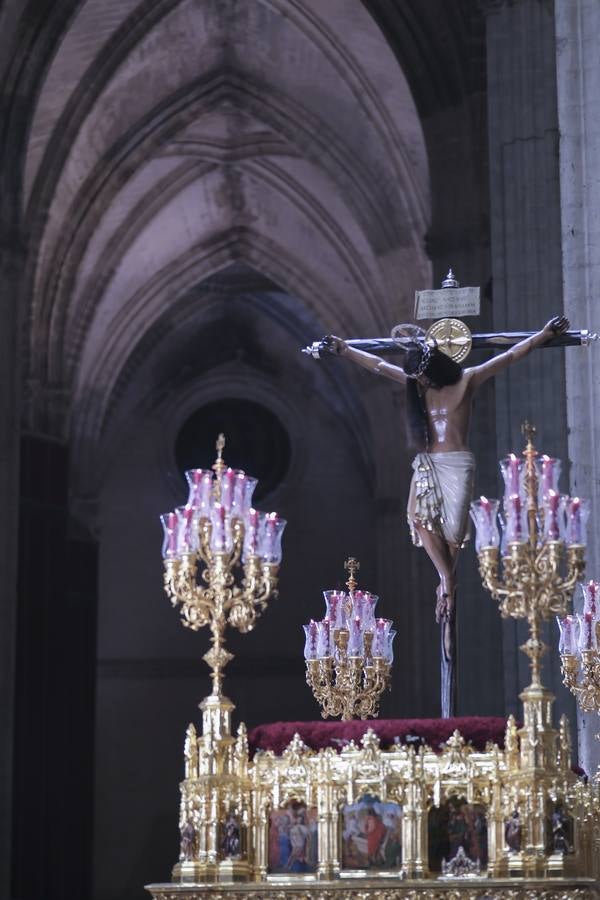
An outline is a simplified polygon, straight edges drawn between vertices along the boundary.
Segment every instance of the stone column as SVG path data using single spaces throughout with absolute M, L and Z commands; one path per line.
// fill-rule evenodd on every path
M 67 446 L 49 437 L 27 435 L 21 439 L 18 577 L 18 619 L 15 670 L 15 706 L 13 788 L 12 883 L 15 897 L 61 900 L 67 896 L 89 897 L 91 884 L 96 616 L 97 554 L 95 541 L 68 522 L 69 470 Z
M 16 637 L 16 568 L 18 523 L 19 457 L 19 371 L 18 351 L 20 341 L 18 301 L 22 254 L 19 246 L 7 237 L 0 249 L 0 300 L 2 324 L 0 331 L 0 506 L 2 510 L 3 526 L 0 532 L 0 896 L 10 896 L 10 872 L 12 815 L 14 675 Z
M 561 224 L 555 65 L 556 56 L 553 3 L 548 0 L 485 0 L 486 18 L 493 322 L 495 330 L 538 330 L 551 316 L 562 312 Z M 541 451 L 560 457 L 568 470 L 564 351 L 541 349 L 496 379 L 496 426 L 499 455 L 520 451 L 524 444 L 519 427 L 525 418 L 533 422 L 538 430 L 536 444 Z M 516 701 L 518 692 L 528 681 L 528 661 L 518 648 L 527 634 L 521 623 L 508 622 L 504 629 L 505 710 L 520 715 Z M 562 685 L 553 625 L 544 629 L 552 647 L 545 659 L 545 684 L 557 695 L 557 717 L 565 712 L 573 723 L 575 716 L 574 703 Z M 585 351 L 570 351 L 580 358 Z
M 600 7 L 596 0 L 555 0 L 557 89 L 560 133 L 560 180 L 562 219 L 562 259 L 565 312 L 578 326 L 600 331 L 598 299 L 600 293 L 600 73 L 597 38 L 600 31 Z M 571 492 L 590 498 L 592 510 L 589 533 L 587 574 L 589 578 L 600 579 L 600 529 L 597 522 L 600 511 L 600 463 L 597 456 L 600 443 L 600 404 L 596 388 L 600 375 L 600 347 L 594 346 L 585 353 L 568 353 L 566 360 L 567 394 L 567 418 L 569 430 L 569 454 L 571 461 Z M 600 764 L 600 743 L 593 738 L 600 729 L 598 715 L 579 716 L 579 753 L 581 765 L 590 773 Z

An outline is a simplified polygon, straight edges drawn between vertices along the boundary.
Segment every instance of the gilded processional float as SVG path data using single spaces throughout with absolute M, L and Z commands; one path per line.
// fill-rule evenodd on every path
M 274 514 L 263 515 L 250 507 L 254 480 L 225 466 L 220 451 L 213 470 L 190 471 L 190 503 L 165 518 L 165 588 L 188 628 L 211 628 L 212 645 L 205 658 L 212 670 L 213 691 L 202 703 L 202 732 L 189 725 L 185 740 L 185 778 L 181 785 L 180 852 L 170 883 L 147 886 L 154 898 L 239 897 L 398 897 L 492 896 L 497 897 L 591 897 L 600 895 L 600 788 L 597 780 L 586 783 L 572 771 L 569 727 L 564 717 L 556 730 L 551 721 L 552 695 L 540 682 L 540 659 L 545 649 L 538 634 L 541 619 L 564 614 L 584 567 L 586 504 L 557 494 L 558 461 L 537 455 L 529 428 L 523 457 L 512 455 L 502 462 L 505 486 L 503 530 L 498 530 L 498 502 L 482 498 L 473 504 L 480 569 L 484 585 L 500 603 L 501 614 L 527 619 L 531 634 L 523 648 L 531 660 L 531 684 L 522 692 L 523 726 L 508 719 L 503 749 L 493 744 L 477 752 L 456 731 L 438 753 L 427 747 L 399 746 L 383 751 L 373 730 L 367 727 L 359 744 L 312 752 L 297 735 L 281 755 L 263 751 L 250 758 L 245 725 L 231 734 L 232 703 L 222 693 L 223 668 L 232 657 L 223 645 L 226 623 L 247 632 L 276 589 L 284 521 Z M 336 681 L 345 667 L 353 666 L 354 706 L 345 713 L 374 714 L 377 705 L 365 706 L 365 697 L 376 698 L 387 682 L 393 635 L 390 621 L 374 618 L 375 595 L 356 589 L 356 561 L 351 560 L 347 592 L 326 592 L 330 628 L 313 621 L 306 629 L 307 680 L 326 711 L 336 697 Z M 353 632 L 358 608 L 367 627 Z M 338 716 L 344 712 L 339 705 L 328 710 Z M 235 582 L 236 568 L 243 574 L 239 586 Z M 282 834 L 287 836 L 284 862 Z
M 476 750 L 457 730 L 437 751 L 427 746 L 399 745 L 383 749 L 375 731 L 365 724 L 361 739 L 340 749 L 311 750 L 297 733 L 283 752 L 259 751 L 251 757 L 244 723 L 232 734 L 233 703 L 223 694 L 223 670 L 232 657 L 224 643 L 226 624 L 247 633 L 276 592 L 284 521 L 276 513 L 262 514 L 251 506 L 256 479 L 227 467 L 222 457 L 224 438 L 220 435 L 214 467 L 188 471 L 189 503 L 163 517 L 165 589 L 188 629 L 210 628 L 212 645 L 204 657 L 212 671 L 212 692 L 201 704 L 202 728 L 190 724 L 186 732 L 179 818 L 180 848 L 170 882 L 146 886 L 155 900 L 196 900 L 200 898 L 418 898 L 588 898 L 600 896 L 600 778 L 584 779 L 572 770 L 569 725 L 564 716 L 556 728 L 552 720 L 553 695 L 541 683 L 541 658 L 547 649 L 540 638 L 541 621 L 558 616 L 561 630 L 560 654 L 565 680 L 585 707 L 599 709 L 599 695 L 600 585 L 589 582 L 582 616 L 568 615 L 573 592 L 584 576 L 587 510 L 585 501 L 558 493 L 559 461 L 538 453 L 533 443 L 534 428 L 524 425 L 525 451 L 501 461 L 505 492 L 502 503 L 483 497 L 471 504 L 481 579 L 505 616 L 527 620 L 530 636 L 522 648 L 529 658 L 531 683 L 522 691 L 523 723 L 509 716 L 503 741 Z M 379 696 L 389 684 L 394 634 L 391 621 L 375 617 L 376 596 L 357 587 L 358 561 L 350 559 L 347 591 L 325 591 L 326 616 L 305 626 L 306 679 L 325 716 L 362 717 L 377 715 Z

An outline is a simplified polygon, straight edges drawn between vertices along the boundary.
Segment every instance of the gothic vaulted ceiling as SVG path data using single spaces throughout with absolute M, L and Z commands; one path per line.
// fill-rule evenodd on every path
M 23 176 L 23 209 L 30 239 L 28 382 L 38 388 L 42 407 L 45 388 L 63 397 L 61 429 L 85 406 L 90 430 L 102 433 L 113 391 L 146 336 L 164 326 L 165 338 L 184 320 L 199 329 L 210 298 L 193 290 L 216 272 L 239 263 L 269 279 L 328 330 L 378 332 L 404 311 L 415 284 L 428 279 L 423 243 L 429 216 L 428 173 L 420 123 L 404 76 L 378 25 L 362 5 L 341 0 L 165 0 L 87 0 L 76 7 L 46 69 L 31 120 Z

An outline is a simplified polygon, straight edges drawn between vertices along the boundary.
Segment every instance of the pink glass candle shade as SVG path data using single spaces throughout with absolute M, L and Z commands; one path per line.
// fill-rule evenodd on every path
M 264 532 L 265 514 L 251 508 L 246 513 L 244 524 L 244 537 L 242 557 L 242 562 L 246 562 L 250 556 L 259 556 L 259 548 L 262 541 Z
M 231 510 L 232 514 L 242 519 L 244 519 L 248 511 L 251 507 L 252 497 L 254 491 L 258 480 L 247 475 L 242 470 L 236 470 L 233 487 L 233 494 Z
M 312 660 L 317 659 L 317 650 L 318 632 L 317 623 L 311 619 L 309 623 L 303 626 L 305 634 L 305 639 L 304 656 L 306 660 Z
M 498 526 L 498 514 L 499 500 L 490 500 L 482 495 L 478 500 L 471 502 L 470 513 L 476 528 L 476 551 L 478 552 L 484 547 L 498 547 L 500 542 L 500 536 Z
M 203 469 L 192 469 L 185 472 L 186 479 L 189 487 L 189 492 L 187 505 L 193 509 L 197 518 L 210 517 L 213 495 L 213 485 L 214 481 L 212 471 Z
M 544 500 L 550 492 L 560 493 L 558 484 L 560 479 L 561 465 L 560 459 L 550 457 L 544 454 L 535 461 L 538 478 L 538 483 L 539 505 L 543 506 Z
M 333 628 L 337 629 L 346 627 L 346 602 L 347 596 L 345 592 L 332 590 L 328 590 L 323 592 L 326 604 L 327 616 Z
M 211 551 L 214 553 L 231 552 L 233 544 L 230 519 L 223 505 L 216 503 L 211 512 L 211 520 L 212 528 L 210 544 Z
M 372 654 L 375 657 L 385 658 L 389 645 L 389 636 L 392 624 L 391 620 L 380 618 L 376 620 Z
M 588 501 L 577 497 L 568 497 L 566 500 L 566 530 L 565 539 L 567 544 L 572 545 L 585 545 L 586 541 L 587 521 L 589 517 L 589 505 Z
M 559 653 L 566 654 L 576 655 L 577 651 L 577 640 L 579 625 L 577 618 L 571 615 L 568 615 L 562 618 L 557 616 L 556 619 L 559 629 L 560 634 L 559 641 Z
M 560 495 L 551 487 L 542 500 L 542 507 L 544 514 L 544 519 L 543 536 L 545 541 L 559 541 L 564 540 L 565 526 L 565 506 L 568 498 Z
M 177 513 L 173 511 L 166 514 L 162 514 L 160 518 L 164 534 L 162 548 L 162 555 L 164 559 L 172 559 L 177 557 L 177 538 L 178 526 Z
M 347 655 L 350 657 L 361 657 L 363 654 L 363 635 L 364 627 L 359 616 L 352 616 L 348 624 L 349 626 L 349 639 Z
M 198 546 L 198 536 L 196 526 L 196 521 L 193 508 L 187 506 L 183 507 L 178 507 L 176 511 L 177 515 L 177 549 L 178 555 L 194 552 Z
M 279 564 L 282 556 L 281 540 L 287 521 L 281 518 L 273 512 L 266 515 L 264 530 L 259 550 L 259 555 L 263 560 L 263 562 Z
M 596 623 L 593 616 L 590 612 L 585 612 L 577 617 L 579 625 L 578 646 L 579 651 L 590 650 L 597 650 L 597 642 Z
M 591 580 L 587 583 L 581 585 L 584 599 L 583 613 L 590 613 L 594 619 L 598 619 L 600 611 L 600 583 Z
M 317 622 L 317 658 L 322 659 L 332 655 L 332 647 L 330 622 L 328 618 L 325 618 L 324 620 Z
M 505 535 L 507 544 L 526 542 L 528 533 L 526 515 L 526 507 L 519 495 L 512 495 L 505 499 L 505 517 L 506 515 Z
M 393 645 L 393 641 L 395 637 L 397 632 L 395 630 L 391 629 L 388 634 L 387 644 L 385 650 L 384 659 L 390 664 L 392 663 L 394 658 Z
M 504 505 L 506 506 L 506 498 L 516 495 L 524 497 L 524 489 L 523 485 L 524 473 L 524 460 L 512 453 L 500 461 L 500 467 L 505 486 L 505 501 Z
M 365 629 L 373 630 L 375 626 L 375 617 L 374 612 L 378 597 L 369 592 L 355 591 L 351 594 L 352 604 L 352 611 L 354 616 L 358 616 L 363 623 Z
M 228 513 L 231 509 L 233 501 L 234 486 L 236 473 L 232 468 L 228 468 L 220 475 L 220 503 Z

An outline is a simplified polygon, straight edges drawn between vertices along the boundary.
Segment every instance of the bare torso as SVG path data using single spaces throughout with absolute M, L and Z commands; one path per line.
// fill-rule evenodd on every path
M 437 388 L 430 386 L 421 386 L 427 411 L 429 436 L 428 453 L 468 450 L 468 436 L 473 396 L 473 388 L 470 369 L 466 369 L 460 381 L 455 384 Z

